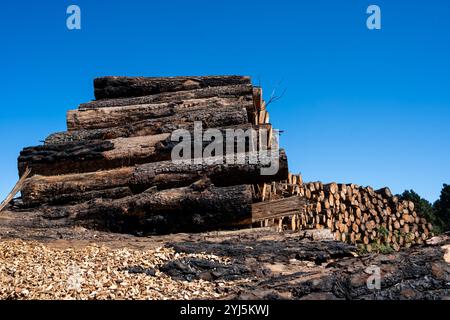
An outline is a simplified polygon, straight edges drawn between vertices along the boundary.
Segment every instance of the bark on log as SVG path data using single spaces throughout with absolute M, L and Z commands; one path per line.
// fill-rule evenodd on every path
M 100 140 L 84 141 L 62 144 L 46 145 L 26 148 L 22 150 L 18 159 L 19 175 L 21 175 L 26 167 L 32 168 L 32 174 L 51 175 L 57 175 L 71 173 L 90 172 L 100 170 L 132 165 L 140 163 L 161 161 L 170 159 L 170 154 L 173 147 L 173 143 L 170 138 L 170 133 L 157 135 L 133 137 L 129 138 L 120 138 L 104 141 Z
M 99 108 L 114 107 L 148 104 L 155 104 L 175 102 L 193 99 L 203 99 L 215 97 L 220 98 L 237 98 L 242 97 L 246 98 L 253 93 L 253 86 L 250 84 L 244 84 L 238 85 L 212 87 L 208 87 L 199 89 L 174 92 L 166 92 L 162 93 L 137 97 L 112 99 L 96 100 L 80 104 L 78 108 L 80 110 L 86 110 Z
M 91 200 L 100 198 L 105 199 L 116 199 L 134 195 L 130 188 L 125 186 L 126 187 L 107 188 L 100 190 L 85 191 L 81 193 L 62 193 L 54 194 L 50 201 L 53 201 L 53 204 L 62 204 L 79 203 Z
M 221 110 L 205 109 L 198 110 L 187 113 L 170 116 L 154 119 L 148 119 L 111 128 L 72 131 L 55 133 L 48 136 L 45 140 L 45 144 L 55 144 L 86 140 L 99 140 L 112 139 L 122 137 L 130 137 L 148 135 L 154 135 L 164 133 L 170 133 L 178 129 L 193 130 L 194 122 L 201 121 L 203 128 L 208 128 L 223 127 L 244 124 L 249 122 L 246 110 L 239 106 L 227 108 Z
M 63 218 L 76 221 L 76 223 L 91 228 L 116 232 L 122 232 L 136 234 L 144 234 L 180 232 L 195 232 L 225 228 L 237 221 L 244 220 L 251 216 L 252 191 L 250 185 L 242 185 L 219 188 L 209 184 L 205 181 L 204 185 L 195 184 L 188 187 L 167 190 L 156 192 L 148 191 L 135 195 L 115 200 L 107 200 L 99 199 L 72 206 L 45 208 L 46 218 Z
M 42 176 L 36 175 L 28 179 L 23 187 L 22 196 L 25 206 L 33 206 L 45 204 L 65 204 L 68 200 L 76 202 L 84 201 L 93 197 L 91 192 L 123 187 L 129 187 L 133 193 L 139 193 L 151 187 L 155 187 L 159 190 L 186 186 L 203 177 L 208 177 L 216 186 L 227 186 L 239 184 L 253 184 L 286 179 L 288 172 L 286 153 L 282 149 L 279 154 L 279 171 L 274 175 L 261 175 L 261 169 L 267 166 L 264 164 L 277 159 L 263 154 L 255 164 L 249 154 L 234 155 L 234 160 L 238 156 L 240 161 L 228 162 L 223 157 L 215 157 L 204 159 L 202 163 L 196 164 L 186 164 L 169 161 L 150 163 L 135 166 L 95 172 L 54 176 Z M 121 197 L 116 192 L 114 197 Z
M 250 78 L 245 76 L 194 76 L 190 77 L 164 77 L 160 78 L 154 77 L 104 77 L 94 79 L 94 93 L 97 100 L 109 98 L 115 98 L 134 97 L 168 92 L 183 91 L 211 87 L 247 84 L 251 84 Z
M 87 129 L 99 129 L 119 126 L 148 119 L 162 118 L 163 117 L 177 116 L 181 118 L 187 114 L 197 111 L 203 112 L 212 110 L 216 112 L 223 109 L 240 107 L 246 110 L 254 108 L 251 94 L 248 99 L 240 98 L 219 98 L 215 97 L 204 99 L 195 99 L 157 104 L 150 104 L 127 106 L 104 108 L 85 110 L 69 110 L 67 113 L 67 127 L 69 131 Z
M 104 141 L 102 140 L 92 140 L 40 146 L 25 148 L 20 154 L 18 161 L 19 173 L 21 176 L 26 167 L 32 168 L 32 174 L 49 175 L 55 175 L 73 173 L 91 172 L 144 163 L 168 160 L 171 159 L 171 153 L 173 149 L 179 142 L 173 141 L 169 133 L 156 135 L 132 137 L 128 138 L 118 138 Z M 258 126 L 254 126 L 247 124 L 223 128 L 215 128 L 221 131 L 224 137 L 228 129 L 245 131 L 250 129 L 254 129 L 255 133 L 260 129 L 264 129 L 268 131 L 270 125 Z M 243 144 L 246 152 L 251 151 L 249 141 L 244 141 L 240 140 Z M 211 142 L 209 141 L 203 141 L 202 152 Z M 194 132 L 191 132 L 192 151 L 194 145 Z M 222 150 L 226 151 L 225 145 L 226 139 L 224 138 L 223 143 Z M 235 151 L 239 142 L 235 138 Z

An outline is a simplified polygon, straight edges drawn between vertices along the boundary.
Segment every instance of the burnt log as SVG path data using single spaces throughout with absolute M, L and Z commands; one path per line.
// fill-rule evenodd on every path
M 40 146 L 24 148 L 21 152 L 18 161 L 19 174 L 22 175 L 26 168 L 31 168 L 32 174 L 49 175 L 55 175 L 73 173 L 91 172 L 99 170 L 103 170 L 151 162 L 162 161 L 171 159 L 171 154 L 173 149 L 180 141 L 172 141 L 172 136 L 168 133 L 154 135 L 133 137 L 125 138 L 118 138 L 107 140 L 92 140 L 72 142 L 61 144 L 48 144 Z M 246 131 L 250 129 L 256 130 L 265 129 L 267 133 L 270 125 L 260 126 L 252 126 L 250 123 L 231 127 L 217 128 L 225 138 L 228 129 Z M 246 151 L 251 151 L 248 138 L 245 142 L 237 138 L 235 140 L 235 150 L 237 150 L 238 143 L 242 143 Z M 194 132 L 190 130 L 191 145 L 191 155 L 194 148 Z M 209 141 L 202 141 L 202 152 L 211 142 Z M 225 145 L 223 145 L 222 150 L 226 151 Z M 223 141 L 225 144 L 226 140 L 224 137 Z
M 441 246 L 421 246 L 390 254 L 375 254 L 339 259 L 335 258 L 333 262 L 328 263 L 326 268 L 317 268 L 311 272 L 306 273 L 302 270 L 285 275 L 267 278 L 236 289 L 226 298 L 231 299 L 253 300 L 274 299 L 317 300 L 441 300 L 448 297 L 448 280 L 450 276 L 450 267 L 443 258 L 445 253 Z M 337 242 L 329 241 L 310 241 L 311 245 L 318 247 L 324 245 L 328 247 L 334 246 Z M 210 253 L 209 248 L 194 244 L 204 252 Z M 181 247 L 177 252 L 184 252 Z M 303 250 L 303 252 L 311 252 L 311 250 Z M 304 246 L 303 242 L 298 246 Z M 381 277 L 373 276 L 377 274 Z
M 84 110 L 69 110 L 67 113 L 67 127 L 69 131 L 84 129 L 99 129 L 119 126 L 148 119 L 160 118 L 174 116 L 181 118 L 185 115 L 194 111 L 203 112 L 210 110 L 215 111 L 230 108 L 240 107 L 246 110 L 254 108 L 251 94 L 248 99 L 241 98 L 219 98 L 215 97 L 204 99 L 195 99 L 156 104 L 148 104 L 94 109 Z
M 99 129 L 79 130 L 64 132 L 60 132 L 49 135 L 45 140 L 45 144 L 55 144 L 86 140 L 99 140 L 112 139 L 122 137 L 131 137 L 149 135 L 154 135 L 164 133 L 170 133 L 178 129 L 193 130 L 194 122 L 201 122 L 203 128 L 208 128 L 223 127 L 244 124 L 249 122 L 247 113 L 245 109 L 239 106 L 219 110 L 209 109 L 204 109 L 196 110 L 186 113 L 153 119 L 148 119 L 131 123 L 127 123 L 120 126 Z
M 247 98 L 252 95 L 253 87 L 251 84 L 244 84 L 238 85 L 212 87 L 206 87 L 204 88 L 191 90 L 174 92 L 166 92 L 157 94 L 135 97 L 110 99 L 96 100 L 80 104 L 78 108 L 80 110 L 87 110 L 91 109 L 112 107 L 129 106 L 148 104 L 155 104 L 175 102 L 194 99 L 205 99 L 214 97 L 221 98 L 238 98 L 242 97 Z
M 22 190 L 23 203 L 27 206 L 33 206 L 45 204 L 60 204 L 69 202 L 68 200 L 75 202 L 85 201 L 92 198 L 92 192 L 121 187 L 129 187 L 133 193 L 139 193 L 151 187 L 155 187 L 159 190 L 186 186 L 203 177 L 208 177 L 216 186 L 227 186 L 241 184 L 255 184 L 270 181 L 276 181 L 286 179 L 288 173 L 287 158 L 285 153 L 282 149 L 278 155 L 274 154 L 270 155 L 251 153 L 234 155 L 232 160 L 226 157 L 215 157 L 200 159 L 199 164 L 192 161 L 188 163 L 169 161 L 142 164 L 134 167 L 126 167 L 109 170 L 78 174 L 72 174 L 52 176 L 46 176 L 36 175 L 27 179 Z M 262 175 L 262 169 L 270 166 L 270 161 L 278 161 L 279 167 L 275 175 Z
M 111 200 L 98 199 L 72 206 L 52 207 L 44 209 L 47 218 L 55 217 L 75 221 L 76 224 L 100 230 L 138 234 L 160 234 L 176 232 L 197 232 L 222 228 L 226 228 L 235 221 L 248 218 L 251 214 L 252 191 L 250 185 L 242 185 L 218 188 L 205 181 L 204 185 L 197 184 L 187 187 L 165 190 L 157 192 L 151 190 L 135 195 L 126 197 L 121 199 Z
M 246 76 L 202 76 L 180 77 L 125 77 L 109 76 L 94 79 L 94 92 L 96 100 L 111 98 L 116 98 L 133 97 L 156 94 L 167 92 L 171 92 L 191 90 L 203 88 L 247 84 L 251 84 L 250 78 Z

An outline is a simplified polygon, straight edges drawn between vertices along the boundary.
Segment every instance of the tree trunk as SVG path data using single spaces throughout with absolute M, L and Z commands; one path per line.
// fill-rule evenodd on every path
M 247 84 L 251 84 L 250 78 L 243 76 L 196 76 L 192 77 L 166 77 L 162 78 L 150 77 L 108 77 L 96 78 L 94 81 L 94 93 L 97 100 L 109 98 L 116 98 L 133 97 L 156 94 L 167 92 L 183 91 L 211 87 Z
M 116 232 L 121 232 L 137 234 L 145 234 L 181 232 L 196 232 L 228 227 L 236 221 L 248 219 L 251 215 L 252 192 L 250 185 L 242 185 L 219 188 L 209 184 L 206 180 L 204 184 L 196 184 L 186 187 L 155 192 L 150 190 L 139 194 L 115 200 L 98 199 L 72 206 L 58 207 L 52 207 L 44 209 L 46 218 L 63 218 L 91 228 Z
M 206 87 L 204 88 L 191 90 L 174 92 L 167 92 L 156 94 L 137 97 L 96 100 L 80 104 L 78 108 L 80 110 L 85 110 L 110 107 L 131 106 L 146 104 L 155 104 L 175 102 L 194 99 L 205 99 L 214 97 L 221 98 L 236 98 L 243 97 L 247 98 L 254 94 L 252 84 L 240 84 L 242 85 L 237 85 L 213 87 Z
M 169 133 L 155 135 L 124 138 L 118 138 L 104 141 L 98 140 L 82 141 L 25 148 L 20 154 L 18 162 L 20 176 L 27 167 L 32 169 L 32 174 L 49 175 L 89 172 L 151 162 L 162 161 L 171 159 L 171 154 L 178 141 L 173 141 Z M 255 139 L 259 128 L 267 131 L 270 125 L 258 126 L 253 126 L 247 123 L 242 125 L 224 128 L 215 128 L 221 131 L 223 137 L 222 151 L 226 152 L 225 146 L 227 130 L 241 130 L 246 131 L 250 129 L 255 130 Z M 249 141 L 235 139 L 235 150 L 237 150 L 240 141 L 245 152 L 251 151 Z M 191 154 L 193 155 L 195 133 L 190 131 L 191 143 Z M 202 144 L 202 153 L 211 142 L 202 140 L 202 136 L 199 137 Z M 256 140 L 254 148 L 256 149 Z
M 275 161 L 278 159 L 263 154 L 255 164 L 250 155 L 256 154 L 241 154 L 234 157 L 235 162 L 226 162 L 226 158 L 220 157 L 205 158 L 200 164 L 189 163 L 185 164 L 169 161 L 150 163 L 129 167 L 79 174 L 74 174 L 51 176 L 33 176 L 27 180 L 22 190 L 23 203 L 27 206 L 33 206 L 45 204 L 62 204 L 71 201 L 79 202 L 93 197 L 92 192 L 108 189 L 123 187 L 129 187 L 135 194 L 151 187 L 156 187 L 158 190 L 186 186 L 203 177 L 209 177 L 216 186 L 227 186 L 239 184 L 253 184 L 286 179 L 288 173 L 287 160 L 284 150 L 279 152 L 279 171 L 274 175 L 262 175 L 261 171 L 271 159 Z M 236 161 L 239 156 L 240 163 Z M 116 193 L 116 197 L 121 195 Z M 71 199 L 68 195 L 73 195 Z
M 247 113 L 245 109 L 239 106 L 227 108 L 221 110 L 205 109 L 195 110 L 191 112 L 153 119 L 148 119 L 131 123 L 124 124 L 120 126 L 108 128 L 84 130 L 79 130 L 55 133 L 46 138 L 45 144 L 55 144 L 86 140 L 97 140 L 112 139 L 122 137 L 130 137 L 148 135 L 154 135 L 164 133 L 170 133 L 178 129 L 193 130 L 194 122 L 200 120 L 204 129 L 209 128 L 223 127 L 244 124 L 249 122 Z
M 240 98 L 218 98 L 216 97 L 204 99 L 196 99 L 156 104 L 148 104 L 128 106 L 115 107 L 84 110 L 69 110 L 67 113 L 67 127 L 69 131 L 85 129 L 98 129 L 121 126 L 127 124 L 144 120 L 174 116 L 182 117 L 195 111 L 200 112 L 206 112 L 211 111 L 216 112 L 223 109 L 239 107 L 246 110 L 254 108 L 251 94 L 248 99 Z
M 20 154 L 18 160 L 19 172 L 20 176 L 27 167 L 31 168 L 32 174 L 49 175 L 57 175 L 71 173 L 89 172 L 114 168 L 148 162 L 162 161 L 170 159 L 171 151 L 173 147 L 173 143 L 170 139 L 170 134 L 167 133 L 158 135 L 133 137 L 129 138 L 118 138 L 104 141 L 100 140 L 84 141 L 61 144 L 47 145 L 25 148 Z

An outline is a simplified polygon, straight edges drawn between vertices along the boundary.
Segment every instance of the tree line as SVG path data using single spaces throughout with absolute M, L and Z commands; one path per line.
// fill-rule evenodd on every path
M 400 200 L 406 200 L 414 202 L 417 213 L 427 219 L 433 226 L 433 232 L 437 234 L 448 231 L 450 231 L 450 185 L 444 184 L 443 185 L 439 199 L 434 202 L 433 204 L 419 195 L 413 190 L 405 190 L 402 194 L 398 196 Z

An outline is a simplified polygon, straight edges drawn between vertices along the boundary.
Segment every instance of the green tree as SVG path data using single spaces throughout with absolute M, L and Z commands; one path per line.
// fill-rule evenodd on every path
M 440 198 L 434 203 L 433 208 L 437 217 L 443 222 L 443 230 L 445 231 L 449 231 L 450 229 L 450 185 L 444 184 L 442 189 L 441 191 Z
M 400 200 L 405 200 L 414 202 L 415 210 L 420 216 L 425 218 L 429 222 L 433 225 L 433 233 L 437 234 L 442 232 L 444 223 L 442 221 L 436 213 L 436 211 L 429 201 L 421 197 L 413 190 L 405 190 L 399 197 Z

